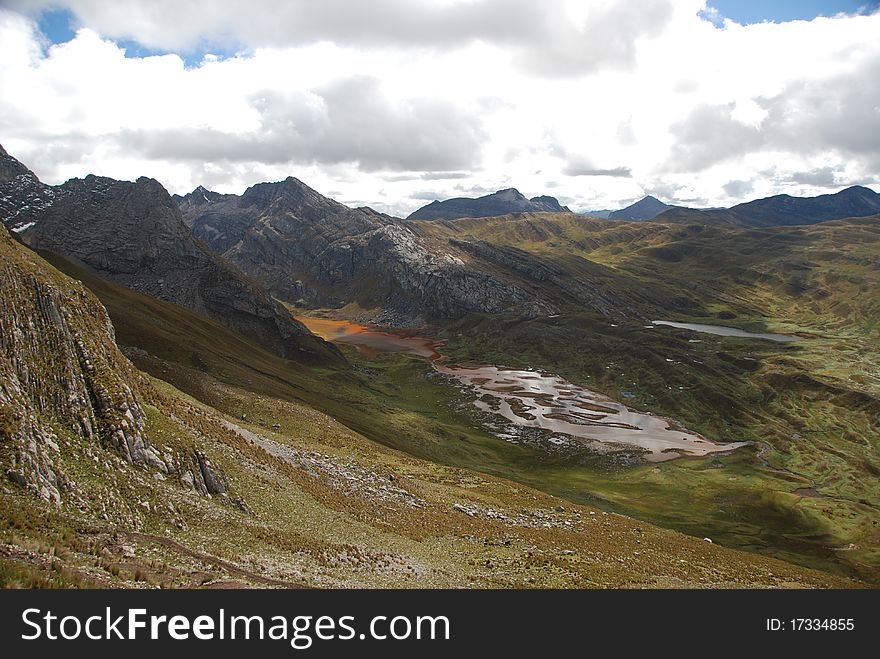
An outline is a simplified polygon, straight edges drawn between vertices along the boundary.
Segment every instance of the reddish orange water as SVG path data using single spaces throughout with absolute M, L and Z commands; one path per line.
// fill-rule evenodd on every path
M 442 343 L 430 339 L 382 330 L 350 321 L 300 316 L 296 318 L 301 322 L 313 333 L 328 341 L 353 345 L 366 354 L 373 355 L 383 352 L 394 352 L 417 355 L 433 360 L 439 358 L 436 348 Z

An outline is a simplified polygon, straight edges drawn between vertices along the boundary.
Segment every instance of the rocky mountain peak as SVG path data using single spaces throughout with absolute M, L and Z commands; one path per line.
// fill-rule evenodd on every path
M 294 212 L 299 212 L 305 209 L 323 209 L 334 212 L 343 212 L 350 209 L 342 204 L 323 196 L 294 176 L 289 176 L 283 181 L 259 183 L 248 188 L 240 198 L 240 205 L 244 207 L 251 206 L 259 210 L 266 210 L 272 206 L 276 206 L 283 210 Z
M 548 195 L 542 195 L 531 198 L 530 202 L 544 206 L 549 212 L 571 212 L 569 208 L 560 204 L 556 198 Z
M 29 169 L 19 161 L 8 154 L 0 144 L 0 182 L 8 181 L 20 176 L 33 175 Z
M 52 191 L 52 203 L 35 210 L 21 185 L 12 186 L 7 196 L 11 208 L 30 209 L 21 236 L 25 243 L 35 249 L 54 253 L 109 280 L 202 314 L 241 333 L 278 354 L 307 361 L 340 359 L 338 351 L 311 334 L 262 288 L 235 268 L 213 254 L 197 239 L 186 225 L 177 204 L 160 183 L 153 178 L 143 177 L 131 182 L 90 175 L 80 179 L 72 179 L 56 189 L 38 182 L 35 189 Z
M 526 201 L 526 197 L 515 188 L 506 188 L 498 191 L 486 197 L 493 197 L 500 201 Z
M 135 184 L 148 192 L 158 194 L 170 200 L 171 196 L 167 192 L 162 184 L 158 181 L 150 177 L 141 176 L 136 179 Z
M 183 196 L 175 195 L 172 198 L 181 209 L 186 208 L 203 208 L 222 199 L 225 195 L 209 190 L 200 184 L 190 192 Z
M 26 231 L 35 225 L 44 210 L 53 204 L 57 195 L 54 187 L 43 184 L 31 170 L 0 147 L 0 209 L 0 219 L 7 229 L 19 233 Z

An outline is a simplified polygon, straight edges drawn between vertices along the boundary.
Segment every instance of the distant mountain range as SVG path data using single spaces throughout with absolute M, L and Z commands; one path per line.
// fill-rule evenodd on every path
M 529 199 L 514 188 L 510 188 L 477 198 L 455 198 L 442 201 L 434 201 L 409 215 L 407 220 L 422 220 L 491 217 L 527 212 L 570 212 L 569 208 L 561 205 L 556 198 L 549 196 L 539 196 Z
M 632 291 L 601 265 L 585 260 L 557 262 L 477 236 L 472 227 L 444 237 L 443 229 L 428 220 L 477 219 L 504 235 L 508 222 L 521 221 L 516 230 L 528 241 L 556 230 L 554 222 L 578 217 L 552 197 L 527 198 L 512 188 L 474 199 L 460 198 L 433 202 L 403 220 L 365 208 L 352 208 L 323 196 L 296 178 L 252 185 L 241 195 L 216 193 L 200 186 L 186 195 L 171 197 L 157 181 L 143 177 L 133 183 L 92 176 L 49 187 L 10 155 L 0 149 L 0 220 L 28 246 L 55 254 L 106 279 L 198 312 L 260 342 L 279 354 L 329 356 L 327 345 L 311 336 L 274 298 L 298 306 L 317 308 L 353 305 L 365 310 L 378 310 L 375 320 L 405 327 L 460 318 L 470 313 L 516 313 L 527 318 L 554 314 L 570 303 L 610 316 L 633 308 Z M 669 206 L 651 195 L 622 210 L 608 212 L 611 219 L 743 226 L 808 223 L 880 213 L 880 195 L 866 188 L 851 188 L 840 193 L 810 199 L 779 196 L 718 210 L 698 210 Z
M 814 197 L 795 197 L 783 194 L 739 204 L 727 209 L 702 210 L 674 207 L 654 217 L 654 221 L 694 224 L 719 224 L 743 227 L 760 227 L 806 225 L 843 218 L 868 216 L 880 213 L 880 194 L 861 186 L 853 186 L 834 194 L 827 194 Z
M 651 221 L 690 224 L 714 224 L 739 227 L 762 227 L 804 225 L 852 217 L 864 217 L 880 213 L 880 194 L 861 186 L 853 186 L 834 194 L 827 194 L 814 197 L 796 197 L 783 194 L 742 203 L 729 208 L 696 209 L 666 204 L 650 195 L 625 208 L 618 210 L 584 211 L 580 214 L 603 218 L 630 221 Z

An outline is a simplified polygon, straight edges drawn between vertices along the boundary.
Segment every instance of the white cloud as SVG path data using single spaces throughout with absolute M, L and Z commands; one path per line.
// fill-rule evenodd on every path
M 703 0 L 673 2 L 477 0 L 383 0 L 376 2 L 172 2 L 109 2 L 77 0 L 50 3 L 73 9 L 81 26 L 72 42 L 47 48 L 32 19 L 43 2 L 11 1 L 0 12 L 0 143 L 50 183 L 90 172 L 125 178 L 153 175 L 176 193 L 201 185 L 237 193 L 250 183 L 296 175 L 320 191 L 334 190 L 342 201 L 368 203 L 405 216 L 427 197 L 481 194 L 513 185 L 529 196 L 550 192 L 577 208 L 616 208 L 649 192 L 669 202 L 722 205 L 769 193 L 813 194 L 851 183 L 878 184 L 880 152 L 880 14 L 745 26 L 700 18 Z M 179 55 L 127 58 L 114 38 L 182 52 L 195 47 L 242 52 L 232 57 L 205 56 L 199 67 L 187 67 Z
M 441 99 L 408 99 L 399 103 L 389 103 L 378 79 L 354 76 L 308 92 L 283 93 L 272 89 L 259 91 L 246 99 L 260 119 L 252 131 L 227 131 L 202 126 L 136 130 L 122 129 L 119 140 L 123 146 L 150 159 L 192 162 L 259 162 L 267 164 L 281 164 L 289 162 L 332 164 L 353 162 L 366 172 L 381 170 L 433 170 L 471 167 L 477 165 L 483 132 L 478 118 Z
M 395 47 L 446 50 L 467 45 L 477 41 L 511 48 L 524 67 L 552 75 L 578 73 L 606 66 L 625 66 L 633 62 L 636 38 L 658 34 L 672 15 L 673 0 L 642 0 L 638 3 L 598 0 L 587 3 L 569 0 L 444 0 L 320 0 L 224 0 L 222 4 L 208 0 L 131 0 L 122 4 L 116 0 L 8 0 L 9 7 L 33 13 L 44 7 L 63 7 L 71 10 L 79 22 L 113 39 L 131 39 L 152 48 L 174 51 L 220 46 L 254 49 L 300 47 L 329 42 L 369 48 Z

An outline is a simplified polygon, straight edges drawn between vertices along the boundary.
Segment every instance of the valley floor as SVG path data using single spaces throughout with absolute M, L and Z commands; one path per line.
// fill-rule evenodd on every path
M 228 496 L 203 497 L 178 480 L 126 464 L 110 451 L 65 451 L 77 494 L 56 511 L 4 480 L 0 486 L 0 581 L 6 585 L 525 587 L 840 587 L 878 583 L 878 552 L 876 330 L 874 270 L 863 254 L 839 264 L 824 248 L 821 253 L 839 272 L 832 284 L 851 298 L 848 305 L 824 296 L 799 306 L 788 296 L 787 261 L 768 272 L 736 271 L 700 315 L 677 314 L 675 320 L 702 322 L 729 320 L 746 329 L 809 335 L 797 345 L 751 342 L 609 319 L 580 311 L 529 319 L 508 315 L 469 316 L 438 330 L 448 362 L 542 368 L 640 409 L 672 418 L 711 439 L 752 443 L 728 455 L 643 465 L 636 455 L 597 456 L 587 451 L 559 451 L 536 436 L 517 443 L 500 440 L 485 428 L 466 394 L 434 374 L 422 356 L 361 354 L 347 346 L 348 365 L 305 365 L 279 358 L 217 323 L 178 307 L 112 284 L 49 254 L 52 263 L 93 290 L 110 314 L 119 344 L 143 375 L 149 439 L 163 454 L 205 451 L 231 482 Z M 653 262 L 618 263 L 610 252 L 606 263 L 655 277 Z M 747 276 L 768 284 L 754 285 L 747 300 L 732 290 Z M 830 277 L 820 267 L 811 267 L 812 277 Z M 603 257 L 601 244 L 588 255 Z
M 304 405 L 276 400 L 206 378 L 202 382 L 234 417 L 196 401 L 162 381 L 153 379 L 147 430 L 158 447 L 190 442 L 212 447 L 212 461 L 228 474 L 231 495 L 245 502 L 243 509 L 232 504 L 230 496 L 198 497 L 180 483 L 115 458 L 120 494 L 97 509 L 98 497 L 87 496 L 92 489 L 110 491 L 102 482 L 89 482 L 89 470 L 80 465 L 63 465 L 76 475 L 81 494 L 80 509 L 70 505 L 52 512 L 31 498 L 4 485 L 0 498 L 0 579 L 5 587 L 55 586 L 118 587 L 500 587 L 583 588 L 853 587 L 857 583 L 775 560 L 725 548 L 612 513 L 572 503 L 505 480 L 417 459 L 370 441 L 326 415 Z

